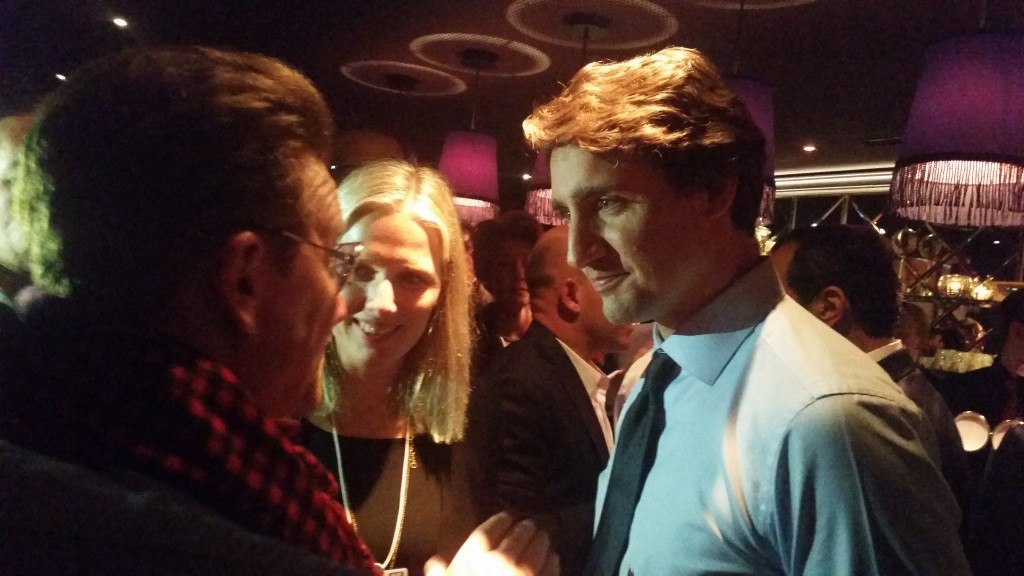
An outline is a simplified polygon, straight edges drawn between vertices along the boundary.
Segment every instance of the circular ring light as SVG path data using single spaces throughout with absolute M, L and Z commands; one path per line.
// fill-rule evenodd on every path
M 458 78 L 445 72 L 419 65 L 393 61 L 370 60 L 354 62 L 342 65 L 339 69 L 343 75 L 353 81 L 363 85 L 384 91 L 415 96 L 443 96 L 457 94 L 466 91 L 466 83 Z M 398 89 L 393 78 L 413 79 L 414 90 Z
M 742 10 L 766 10 L 790 7 L 811 3 L 817 0 L 745 0 Z M 739 0 L 687 0 L 691 3 L 711 8 L 732 10 L 737 11 L 741 9 Z
M 443 68 L 460 72 L 476 74 L 478 70 L 467 66 L 462 63 L 460 56 L 465 50 L 474 50 L 485 49 L 496 54 L 497 59 L 493 68 L 479 69 L 480 75 L 501 76 L 528 76 L 542 72 L 550 67 L 550 58 L 543 52 L 529 45 L 493 36 L 461 33 L 443 33 L 422 36 L 413 40 L 410 44 L 410 50 L 418 57 L 427 62 Z
M 654 45 L 667 39 L 676 33 L 679 27 L 678 20 L 666 9 L 647 0 L 576 0 L 569 2 L 562 0 L 517 0 L 506 8 L 506 18 L 511 25 L 527 36 L 557 45 L 578 48 L 581 44 L 581 34 L 572 24 L 574 15 L 594 15 L 609 22 L 607 26 L 591 26 L 588 47 L 600 49 L 634 49 Z

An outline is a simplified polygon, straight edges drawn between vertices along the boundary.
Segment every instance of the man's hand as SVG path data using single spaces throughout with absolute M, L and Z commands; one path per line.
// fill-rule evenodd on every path
M 425 565 L 425 576 L 559 576 L 559 560 L 551 551 L 549 537 L 530 520 L 517 521 L 505 511 L 493 516 L 478 527 L 461 547 L 449 566 L 438 556 L 431 558 Z

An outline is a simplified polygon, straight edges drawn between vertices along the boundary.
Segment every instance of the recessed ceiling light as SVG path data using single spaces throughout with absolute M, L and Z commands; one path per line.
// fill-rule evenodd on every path
M 993 243 L 997 245 L 1001 243 L 1001 241 L 999 240 L 994 240 Z
M 124 28 L 128 26 L 128 21 L 123 18 L 119 17 L 116 17 L 112 19 L 112 21 L 115 25 L 121 28 Z
M 803 151 L 809 153 L 813 152 L 817 150 L 817 147 L 812 143 L 807 143 L 809 144 L 805 144 L 802 148 Z
M 58 80 L 62 81 L 66 81 L 66 79 L 67 79 L 65 75 L 58 73 L 54 75 Z
M 528 173 L 524 173 L 523 175 L 522 173 L 522 179 L 525 181 L 532 179 L 532 175 Z

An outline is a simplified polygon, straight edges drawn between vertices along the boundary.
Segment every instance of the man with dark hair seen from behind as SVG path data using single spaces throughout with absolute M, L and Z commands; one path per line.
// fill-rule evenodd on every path
M 26 141 L 14 187 L 14 208 L 29 236 L 28 255 L 33 280 L 53 295 L 34 302 L 25 313 L 18 339 L 0 355 L 0 572 L 6 574 L 381 574 L 333 497 L 338 484 L 311 455 L 290 442 L 271 418 L 305 413 L 318 403 L 320 361 L 333 324 L 346 312 L 339 294 L 357 247 L 335 243 L 343 230 L 334 183 L 327 170 L 333 122 L 320 93 L 298 72 L 271 58 L 199 48 L 168 48 L 128 52 L 82 67 L 44 104 Z M 534 527 L 497 515 L 454 558 L 449 573 L 466 574 L 505 559 L 491 545 L 502 538 L 512 559 L 552 573 L 558 567 Z
M 849 340 L 881 366 L 915 404 L 924 412 L 934 432 L 935 441 L 925 445 L 932 451 L 964 514 L 970 502 L 970 482 L 963 445 L 949 409 L 926 375 L 915 365 L 913 356 L 894 335 L 899 313 L 898 297 L 899 283 L 894 266 L 893 254 L 884 238 L 867 226 L 819 226 L 796 230 L 778 240 L 772 251 L 771 259 L 787 293 L 815 316 Z
M 595 537 L 586 575 L 809 574 L 848 575 L 878 574 L 957 575 L 969 573 L 956 532 L 960 519 L 955 500 L 922 444 L 932 433 L 922 415 L 875 363 L 783 294 L 771 264 L 761 257 L 752 232 L 761 197 L 765 140 L 713 65 L 697 51 L 673 47 L 623 62 L 591 64 L 581 69 L 557 98 L 536 108 L 523 127 L 532 146 L 551 151 L 553 202 L 569 219 L 569 261 L 585 273 L 602 297 L 606 317 L 616 323 L 655 320 L 655 353 L 643 380 L 634 387 L 618 427 L 612 461 L 599 478 Z

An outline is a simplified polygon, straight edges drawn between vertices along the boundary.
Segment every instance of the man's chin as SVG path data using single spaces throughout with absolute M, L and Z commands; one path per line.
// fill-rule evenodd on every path
M 617 325 L 630 324 L 640 321 L 635 318 L 635 311 L 627 300 L 617 295 L 602 295 L 602 310 L 607 320 L 611 323 Z

